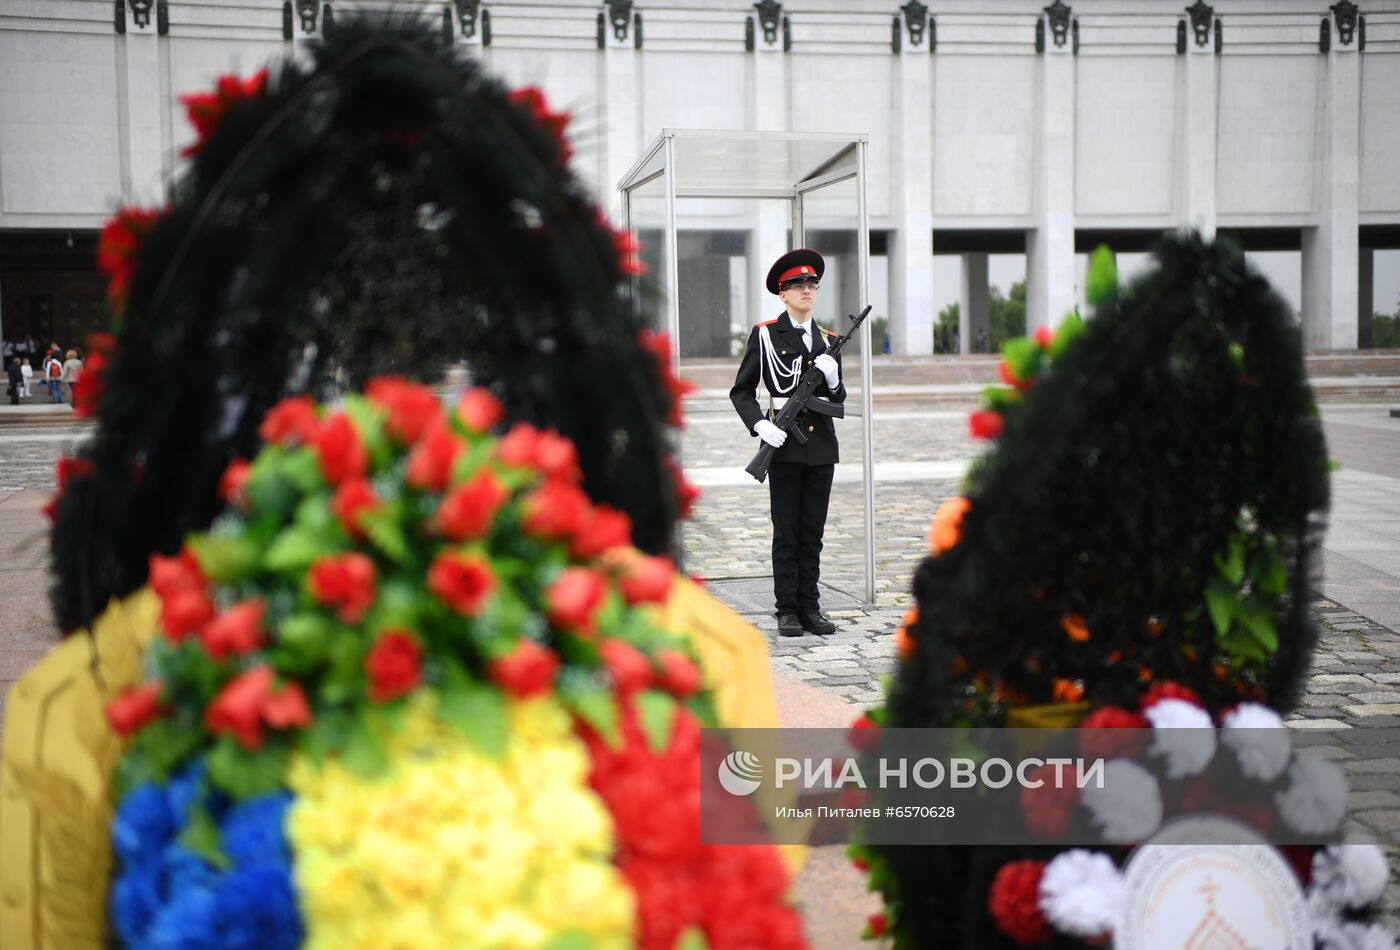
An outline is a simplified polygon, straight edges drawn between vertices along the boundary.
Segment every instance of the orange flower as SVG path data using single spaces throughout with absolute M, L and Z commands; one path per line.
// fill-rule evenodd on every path
M 1154 679 L 1154 674 L 1150 668 L 1144 666 L 1140 668 L 1138 676 L 1139 680 L 1144 683 L 1150 682 Z
M 966 659 L 963 656 L 959 655 L 954 657 L 948 668 L 948 675 L 954 677 L 961 676 L 967 672 L 968 666 Z
M 1080 643 L 1087 642 L 1090 638 L 1090 632 L 1082 616 L 1075 614 L 1067 613 L 1061 617 L 1060 626 L 1073 642 Z
M 943 502 L 937 510 L 930 524 L 928 538 L 931 555 L 937 556 L 955 546 L 961 538 L 961 523 L 971 504 L 966 497 L 954 497 Z
M 915 646 L 914 641 L 904 626 L 900 626 L 895 630 L 894 635 L 895 642 L 900 658 L 907 661 L 912 657 Z
M 1071 703 L 1079 701 L 1084 696 L 1084 688 L 1080 682 L 1057 677 L 1053 682 L 1053 701 Z

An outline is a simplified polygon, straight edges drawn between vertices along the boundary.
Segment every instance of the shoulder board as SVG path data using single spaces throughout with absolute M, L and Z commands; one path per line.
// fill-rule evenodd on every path
M 757 323 L 756 326 L 759 327 L 764 327 L 769 326 L 778 322 L 777 319 Z

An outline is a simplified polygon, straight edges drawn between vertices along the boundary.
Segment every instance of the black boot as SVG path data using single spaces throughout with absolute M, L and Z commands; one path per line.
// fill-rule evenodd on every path
M 811 614 L 805 614 L 800 617 L 801 626 L 808 632 L 815 635 L 830 635 L 836 632 L 836 624 L 822 613 L 818 612 Z
M 779 634 L 783 636 L 802 636 L 804 632 L 804 624 L 796 613 L 780 613 L 777 617 Z

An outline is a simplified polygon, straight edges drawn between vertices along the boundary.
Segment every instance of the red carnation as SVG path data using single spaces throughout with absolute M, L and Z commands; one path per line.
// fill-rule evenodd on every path
M 1031 377 L 1022 378 L 1017 376 L 1008 361 L 1003 360 L 999 367 L 999 373 L 1001 378 L 1004 383 L 1015 388 L 1020 391 L 1024 391 L 1030 388 L 1034 381 Z
M 377 571 L 373 561 L 365 555 L 357 552 L 322 556 L 313 562 L 307 576 L 307 584 L 313 598 L 323 606 L 335 609 L 337 618 L 347 624 L 357 623 L 365 614 L 373 602 L 376 594 Z
M 632 605 L 651 603 L 663 603 L 667 598 L 674 579 L 674 568 L 670 561 L 662 557 L 640 556 L 626 563 L 618 582 L 618 588 L 625 600 Z
M 490 469 L 481 469 L 467 482 L 454 488 L 442 501 L 433 519 L 434 526 L 440 535 L 455 541 L 477 540 L 488 535 L 498 512 L 510 497 L 509 491 Z
M 288 445 L 310 444 L 316 436 L 319 426 L 319 421 L 315 404 L 309 396 L 286 398 L 273 406 L 264 417 L 259 428 L 259 436 L 265 443 Z
M 104 391 L 104 375 L 111 357 L 116 353 L 116 341 L 109 333 L 90 333 L 88 340 L 88 353 L 84 361 L 82 372 L 82 385 L 74 388 L 74 413 L 79 416 L 90 416 L 94 414 Z
M 1190 688 L 1174 681 L 1163 681 L 1152 686 L 1139 698 L 1139 710 L 1146 710 L 1157 702 L 1163 699 L 1181 699 L 1203 708 L 1203 704 L 1198 694 Z
M 657 363 L 663 382 L 671 400 L 667 420 L 670 425 L 677 428 L 683 427 L 683 401 L 686 395 L 698 387 L 676 375 L 672 360 L 672 352 L 669 336 L 664 333 L 657 333 L 645 328 L 639 332 L 638 340 L 642 348 L 650 354 Z
M 524 108 L 530 115 L 533 121 L 542 126 L 555 142 L 559 150 L 561 162 L 565 164 L 571 159 L 572 149 L 565 132 L 570 116 L 567 112 L 554 112 L 550 110 L 543 93 L 538 87 L 530 86 L 514 90 L 508 96 L 510 102 Z
M 539 434 L 535 447 L 535 462 L 537 467 L 548 478 L 571 482 L 582 480 L 577 451 L 573 443 L 553 429 L 548 429 Z
M 382 503 L 367 480 L 360 478 L 352 478 L 341 483 L 334 494 L 331 503 L 332 512 L 351 538 L 358 540 L 365 537 L 359 523 L 359 518 L 362 513 L 375 510 Z
M 206 623 L 199 633 L 208 654 L 217 661 L 222 661 L 232 656 L 242 656 L 257 648 L 262 643 L 263 635 L 262 624 L 266 603 L 259 597 L 239 603 Z
M 476 434 L 484 434 L 490 432 L 504 416 L 504 409 L 501 403 L 486 389 L 478 387 L 469 389 L 463 392 L 457 403 L 456 414 L 468 430 Z
M 689 657 L 677 650 L 668 648 L 658 652 L 657 659 L 660 669 L 657 679 L 660 687 L 667 692 L 681 699 L 687 698 L 700 691 L 702 684 L 702 673 L 694 661 Z
M 198 631 L 203 625 L 214 617 L 215 609 L 212 602 L 201 589 L 185 589 L 174 591 L 162 599 L 161 624 L 169 641 L 177 643 Z
M 225 469 L 220 479 L 218 493 L 221 500 L 240 509 L 246 509 L 248 502 L 246 495 L 246 486 L 251 470 L 251 464 L 243 459 L 233 459 Z
M 266 87 L 269 72 L 265 68 L 246 78 L 230 75 L 220 76 L 213 92 L 182 95 L 179 99 L 186 109 L 189 121 L 196 131 L 196 140 L 182 150 L 181 155 L 188 156 L 196 153 L 221 122 L 229 110 L 242 102 L 261 95 Z
M 631 541 L 631 518 L 624 513 L 605 505 L 600 505 L 585 514 L 570 540 L 570 553 L 577 560 L 591 560 L 609 550 L 630 545 Z
M 67 486 L 69 479 L 75 477 L 85 477 L 93 473 L 93 464 L 91 459 L 82 457 L 60 457 L 56 464 L 57 489 L 48 502 L 40 509 L 43 516 L 52 521 L 54 517 L 59 502 Z
M 385 431 L 403 446 L 413 446 L 442 414 L 441 403 L 430 388 L 395 377 L 378 377 L 369 381 L 365 391 L 371 401 L 386 411 Z
M 596 614 L 604 602 L 607 592 L 605 577 L 595 570 L 579 567 L 567 568 L 547 589 L 545 595 L 549 620 L 556 626 L 589 637 L 595 633 Z
M 1116 735 L 1106 730 L 1133 730 L 1150 728 L 1150 723 L 1141 713 L 1114 706 L 1109 706 L 1093 710 L 1081 723 L 1082 732 L 1078 734 L 1081 753 L 1088 758 L 1107 758 L 1131 756 L 1139 751 L 1140 737 L 1134 734 Z
M 232 735 L 245 749 L 256 750 L 263 744 L 263 725 L 279 730 L 296 726 L 305 727 L 311 724 L 311 713 L 300 686 L 293 682 L 285 683 L 280 691 L 274 692 L 274 671 L 270 666 L 260 665 L 241 674 L 226 684 L 206 710 L 205 723 L 210 732 L 219 735 Z
M 420 491 L 443 491 L 449 483 L 453 465 L 462 448 L 460 441 L 455 437 L 446 425 L 438 420 L 414 448 L 409 456 L 406 472 L 406 481 L 409 486 Z
M 994 439 L 1000 436 L 1004 428 L 1004 421 L 1000 414 L 991 410 L 979 410 L 971 413 L 969 417 L 969 426 L 971 437 L 979 439 Z
M 151 554 L 148 564 L 148 584 L 153 591 L 163 599 L 178 591 L 193 590 L 203 593 L 206 582 L 197 561 L 188 547 L 181 549 L 176 555 L 167 557 L 159 554 Z
M 859 752 L 867 752 L 874 748 L 879 742 L 879 725 L 867 714 L 862 714 L 852 725 L 848 730 L 846 738 L 848 745 Z
M 500 461 L 511 466 L 532 469 L 536 469 L 536 446 L 541 434 L 538 429 L 526 422 L 518 422 L 509 429 L 496 445 L 495 454 Z
M 652 673 L 650 661 L 640 650 L 623 640 L 611 638 L 603 641 L 599 647 L 599 654 L 619 696 L 626 696 L 646 688 L 650 685 Z
M 1049 326 L 1043 326 L 1038 329 L 1034 335 L 1034 339 L 1040 347 L 1048 349 L 1054 341 L 1055 333 Z
M 123 208 L 103 227 L 96 253 L 96 263 L 99 270 L 109 277 L 107 297 L 113 313 L 121 314 L 125 310 L 131 281 L 136 269 L 138 256 L 145 238 L 164 214 L 164 211 Z
M 491 681 L 513 696 L 522 699 L 549 692 L 553 685 L 559 661 L 553 652 L 531 640 L 521 639 L 515 645 L 510 654 L 492 660 L 488 667 Z
M 591 502 L 580 488 L 566 482 L 550 481 L 526 496 L 523 503 L 522 530 L 528 535 L 544 541 L 556 541 L 572 537 L 591 521 L 590 514 Z
M 877 939 L 881 937 L 886 933 L 887 927 L 887 919 L 885 913 L 877 913 L 869 916 L 867 922 L 867 928 L 871 938 Z
M 1027 771 L 1026 778 L 1030 783 L 1038 780 L 1043 783 L 1037 787 L 1025 785 L 1020 789 L 1019 800 L 1026 826 L 1035 836 L 1046 839 L 1054 839 L 1063 835 L 1067 829 L 1073 809 L 1079 798 L 1072 774 L 1061 770 L 1061 784 L 1056 786 L 1056 767 L 1046 764 Z
M 1021 860 L 1003 865 L 994 877 L 988 893 L 988 912 L 1003 933 L 1018 943 L 1025 945 L 1047 942 L 1053 938 L 1053 933 L 1039 907 L 1039 883 L 1045 868 L 1045 861 Z
M 479 555 L 444 552 L 435 558 L 429 570 L 428 579 L 429 590 L 456 612 L 467 617 L 474 617 L 479 613 L 496 586 L 496 579 L 488 561 Z
M 628 230 L 612 232 L 613 243 L 614 249 L 618 256 L 619 268 L 623 274 L 630 276 L 640 276 L 646 272 L 646 267 L 640 258 L 641 244 L 632 231 Z
M 674 486 L 678 517 L 682 519 L 688 518 L 691 514 L 702 493 L 699 488 L 688 482 L 681 467 L 674 458 L 667 458 L 667 464 Z
M 107 702 L 105 709 L 105 716 L 110 726 L 119 736 L 126 737 L 142 729 L 147 723 L 163 714 L 165 710 L 161 700 L 164 683 L 153 681 L 125 691 Z
M 856 856 L 851 858 L 852 865 L 858 870 L 862 872 L 868 872 L 870 869 L 870 863 L 862 857 Z
M 421 681 L 422 649 L 416 640 L 407 631 L 396 629 L 383 631 L 365 658 L 365 668 L 369 684 L 369 698 L 375 702 L 383 702 L 403 696 L 417 687 Z
M 349 418 L 343 413 L 334 413 L 318 429 L 312 443 L 318 456 L 322 473 L 328 483 L 337 485 L 348 479 L 361 478 L 366 474 L 368 467 L 368 455 L 364 444 Z

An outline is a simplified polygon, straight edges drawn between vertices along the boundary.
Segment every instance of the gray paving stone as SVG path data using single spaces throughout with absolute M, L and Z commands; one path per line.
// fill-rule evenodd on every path
M 1378 703 L 1374 704 L 1347 705 L 1342 708 L 1350 715 L 1357 717 L 1380 716 L 1393 716 L 1400 715 L 1400 703 Z

